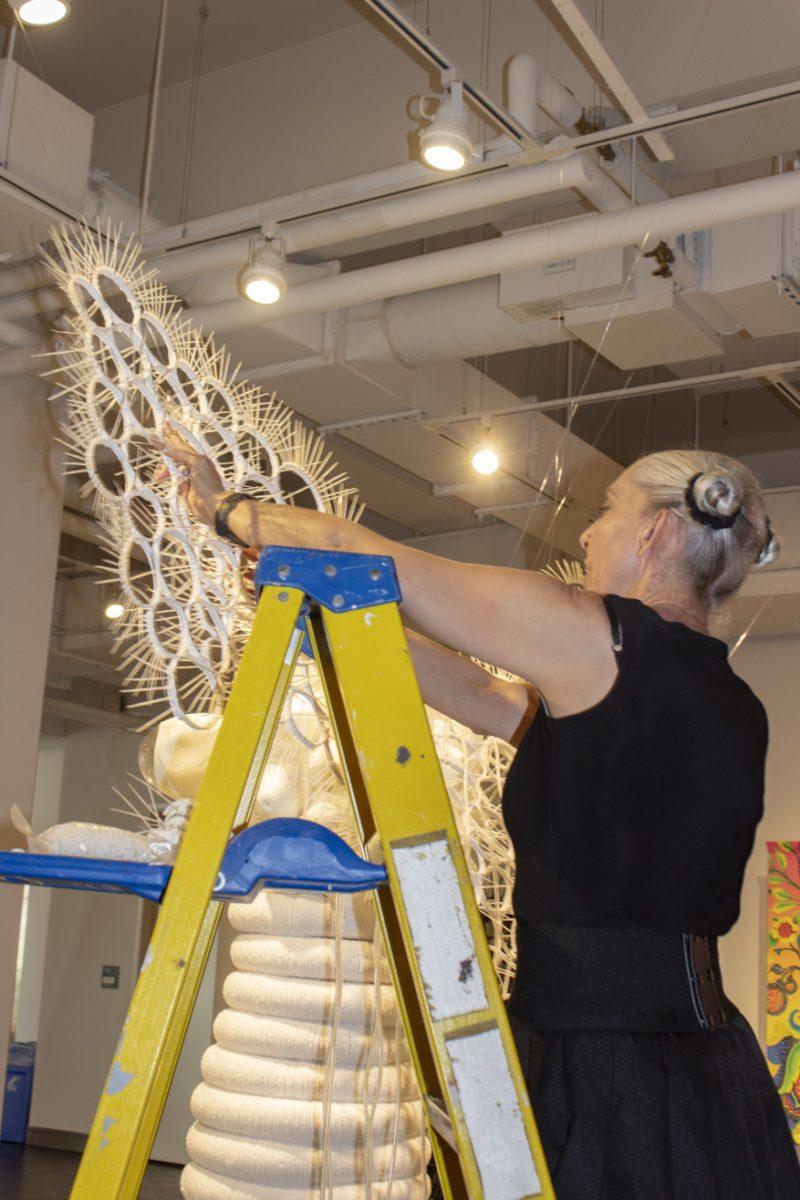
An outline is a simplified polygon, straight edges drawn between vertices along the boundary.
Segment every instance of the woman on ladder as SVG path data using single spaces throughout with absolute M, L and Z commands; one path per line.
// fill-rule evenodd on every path
M 182 488 L 192 512 L 222 535 L 250 548 L 276 544 L 393 556 L 398 573 L 415 666 L 425 702 L 481 732 L 497 735 L 518 746 L 504 794 L 504 813 L 517 855 L 518 970 L 508 1010 L 558 1200 L 800 1200 L 800 1170 L 781 1104 L 753 1032 L 723 990 L 716 942 L 737 920 L 743 875 L 762 813 L 767 724 L 763 706 L 728 664 L 726 644 L 709 633 L 718 607 L 735 594 L 753 565 L 770 561 L 778 551 L 756 478 L 741 463 L 719 454 L 679 450 L 646 456 L 624 471 L 609 489 L 601 517 L 581 535 L 587 569 L 582 591 L 530 571 L 458 563 L 394 542 L 340 518 L 227 493 L 211 462 L 171 437 L 164 449 L 187 473 Z M 463 655 L 493 663 L 529 683 L 500 681 Z

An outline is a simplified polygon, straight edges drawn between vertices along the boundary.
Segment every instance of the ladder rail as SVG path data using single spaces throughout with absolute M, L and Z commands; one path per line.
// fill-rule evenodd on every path
M 453 1192 L 473 1198 L 511 1196 L 553 1197 L 552 1186 L 482 922 L 396 602 L 364 609 L 339 613 L 322 608 L 322 620 L 347 723 L 356 752 L 354 766 L 364 786 L 353 791 L 365 833 L 377 827 L 390 886 L 379 894 L 390 959 L 395 959 L 411 1045 L 430 1045 L 436 1067 L 435 1077 L 423 1069 L 419 1087 L 423 1095 L 442 1095 L 458 1146 L 458 1171 L 451 1171 L 449 1147 L 427 1115 L 434 1146 L 439 1148 Z M 493 1113 L 485 1106 L 486 1130 L 475 1116 L 481 1109 L 480 1082 L 475 1076 L 478 1047 L 503 1061 L 507 1073 L 486 1062 L 486 1087 L 494 1088 L 506 1118 L 508 1147 L 495 1154 L 486 1141 Z M 446 965 L 447 938 L 465 948 L 463 959 Z M 506 1153 L 518 1156 L 519 1168 L 513 1179 L 507 1173 Z M 437 929 L 429 928 L 427 907 L 437 903 Z M 403 971 L 414 981 L 411 989 L 403 986 Z
M 296 624 L 302 598 L 298 593 L 269 589 L 259 602 L 250 639 L 228 701 L 225 714 L 172 874 L 71 1192 L 71 1200 L 135 1200 L 169 1090 L 219 918 L 218 910 L 209 915 L 212 891 L 230 833 L 237 820 L 247 819 L 300 649 Z

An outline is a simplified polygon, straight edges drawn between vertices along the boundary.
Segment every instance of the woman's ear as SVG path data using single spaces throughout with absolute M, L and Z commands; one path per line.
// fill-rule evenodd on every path
M 649 555 L 662 541 L 668 532 L 668 519 L 671 514 L 668 509 L 659 509 L 650 516 L 640 531 L 637 548 L 637 557 L 643 557 Z

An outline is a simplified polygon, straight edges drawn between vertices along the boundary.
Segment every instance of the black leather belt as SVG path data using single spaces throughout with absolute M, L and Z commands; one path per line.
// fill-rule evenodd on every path
M 725 995 L 721 978 L 716 937 L 642 930 L 519 926 L 517 931 L 518 951 L 517 973 L 508 1010 L 537 1030 L 584 1029 L 654 1032 L 713 1032 L 739 1012 Z

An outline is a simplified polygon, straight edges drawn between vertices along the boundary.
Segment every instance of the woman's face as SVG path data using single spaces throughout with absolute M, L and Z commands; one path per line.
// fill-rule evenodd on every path
M 607 490 L 605 503 L 598 518 L 581 534 L 580 543 L 585 552 L 585 588 L 600 594 L 629 595 L 643 573 L 646 561 L 638 552 L 645 520 L 645 496 L 641 489 L 623 473 Z

